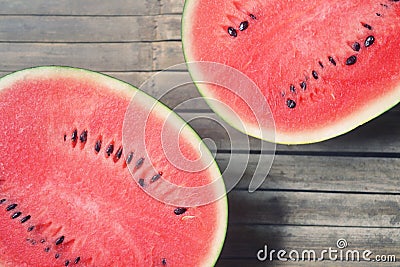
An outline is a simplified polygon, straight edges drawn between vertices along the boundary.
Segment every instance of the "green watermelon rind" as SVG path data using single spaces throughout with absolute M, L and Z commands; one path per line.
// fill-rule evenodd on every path
M 379 99 L 375 100 L 373 104 L 365 107 L 361 110 L 353 114 L 346 119 L 339 122 L 330 127 L 326 127 L 315 131 L 310 130 L 303 132 L 297 132 L 293 134 L 276 131 L 274 135 L 268 133 L 265 135 L 262 134 L 263 130 L 259 131 L 258 127 L 253 127 L 242 118 L 241 119 L 245 126 L 246 131 L 241 127 L 233 122 L 233 120 L 229 119 L 229 115 L 216 105 L 212 104 L 207 98 L 212 98 L 211 94 L 207 91 L 207 86 L 194 82 L 199 92 L 214 112 L 234 128 L 250 136 L 270 142 L 273 142 L 279 144 L 292 145 L 309 144 L 323 141 L 343 135 L 376 118 L 400 103 L 400 79 L 390 93 L 385 95 Z M 181 26 L 182 49 L 183 51 L 185 61 L 189 64 L 192 60 L 189 51 L 184 47 L 187 39 L 185 32 L 190 19 L 190 9 L 196 4 L 196 0 L 186 0 L 184 5 Z M 190 76 L 193 78 L 190 68 L 188 68 Z M 274 140 L 269 137 L 274 136 Z
M 121 93 L 129 97 L 133 97 L 135 94 L 139 94 L 148 100 L 153 104 L 155 103 L 154 109 L 161 112 L 161 114 L 173 114 L 177 122 L 188 126 L 185 127 L 185 133 L 188 140 L 192 139 L 197 144 L 205 145 L 199 136 L 192 127 L 185 122 L 184 119 L 170 109 L 165 105 L 143 91 L 128 83 L 106 74 L 86 69 L 67 66 L 48 65 L 50 66 L 37 66 L 23 69 L 7 74 L 0 78 L 0 91 L 6 88 L 16 80 L 25 79 L 31 77 L 44 77 L 49 71 L 49 77 L 57 72 L 58 72 L 64 77 L 68 75 L 81 78 L 85 76 L 92 80 L 99 81 L 113 89 L 112 91 L 117 90 Z M 217 248 L 212 250 L 212 254 L 205 258 L 201 266 L 213 266 L 217 261 L 222 250 L 226 236 L 228 220 L 228 203 L 226 195 L 225 193 L 221 198 L 218 199 L 218 219 L 219 224 L 215 236 L 214 245 L 210 246 L 212 248 Z M 214 159 L 208 167 L 212 168 L 213 177 L 222 177 L 217 164 Z M 207 159 L 213 157 L 211 153 L 208 149 L 203 149 L 210 155 L 206 155 Z M 221 180 L 220 186 L 225 186 L 222 178 Z M 0 267 L 1 265 L 1 258 L 0 260 Z

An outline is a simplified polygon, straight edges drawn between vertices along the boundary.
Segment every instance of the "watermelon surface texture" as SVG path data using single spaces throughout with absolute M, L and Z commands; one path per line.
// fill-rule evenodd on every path
M 258 87 L 270 109 L 275 123 L 276 132 L 274 138 L 270 138 L 273 127 L 263 124 L 259 125 L 253 116 L 258 113 L 262 113 L 262 106 L 244 101 L 233 92 L 211 84 L 197 84 L 199 91 L 205 96 L 230 106 L 239 116 L 245 127 L 241 127 L 230 119 L 229 111 L 214 103 L 210 105 L 216 113 L 236 127 L 251 135 L 277 143 L 296 144 L 317 142 L 343 134 L 376 117 L 400 102 L 400 0 L 367 1 L 347 0 L 326 1 L 314 0 L 308 1 L 270 0 L 263 1 L 227 0 L 186 0 L 182 28 L 183 48 L 187 62 L 215 62 L 227 65 L 238 70 L 250 78 Z M 189 69 L 194 77 L 203 75 L 201 67 Z M 253 109 L 253 113 L 248 111 L 249 107 Z
M 0 162 L 0 266 L 212 266 L 218 257 L 225 237 L 227 218 L 227 204 L 225 196 L 217 196 L 217 192 L 224 189 L 222 179 L 207 192 L 215 195 L 216 201 L 197 206 L 175 206 L 156 199 L 144 189 L 156 187 L 163 180 L 179 185 L 194 187 L 206 185 L 221 176 L 214 161 L 208 162 L 206 167 L 196 172 L 185 171 L 170 163 L 164 156 L 160 142 L 161 129 L 168 138 L 180 130 L 179 148 L 182 154 L 193 160 L 199 157 L 199 145 L 201 141 L 190 127 L 179 128 L 184 122 L 164 106 L 149 96 L 127 84 L 104 75 L 85 70 L 62 67 L 39 67 L 16 72 L 0 79 L 0 147 L 2 151 Z M 125 144 L 123 131 L 128 105 L 135 116 L 139 116 L 147 110 L 142 107 L 154 103 L 153 112 L 149 112 L 145 140 Z M 130 137 L 140 136 L 141 127 L 131 127 Z M 147 154 L 143 153 L 142 144 L 146 144 Z

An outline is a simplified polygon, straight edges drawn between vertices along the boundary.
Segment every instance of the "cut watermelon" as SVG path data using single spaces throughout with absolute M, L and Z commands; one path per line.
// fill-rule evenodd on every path
M 187 0 L 184 9 L 182 37 L 185 56 L 188 62 L 207 61 L 225 64 L 242 72 L 255 82 L 270 108 L 275 121 L 276 134 L 274 142 L 291 144 L 308 143 L 325 140 L 347 132 L 379 115 L 400 102 L 400 1 L 389 0 L 381 1 L 352 1 L 348 0 L 330 1 L 297 1 L 279 0 L 257 1 L 233 0 L 222 1 L 208 0 Z M 248 111 L 247 103 L 258 114 L 263 107 L 240 99 L 231 92 L 215 85 L 197 84 L 201 94 L 231 106 L 233 110 L 239 114 L 248 134 L 268 140 L 268 132 L 272 130 L 261 123 L 261 131 L 257 130 L 259 125 Z M 232 115 L 215 103 L 212 108 L 237 128 L 242 128 L 229 119 Z M 189 68 L 193 76 L 203 75 L 201 68 Z
M 224 188 L 216 162 L 203 162 L 204 168 L 198 171 L 182 170 L 166 160 L 160 142 L 162 130 L 166 136 L 179 136 L 179 147 L 175 148 L 192 160 L 200 158 L 199 143 L 203 154 L 208 152 L 197 135 L 188 127 L 181 128 L 185 123 L 161 104 L 130 85 L 106 76 L 88 71 L 63 67 L 40 67 L 14 73 L 0 79 L 0 147 L 3 152 L 0 163 L 0 266 L 209 266 L 214 264 L 221 250 L 225 235 L 227 222 L 227 197 L 219 195 Z M 214 191 L 207 191 L 219 200 L 200 206 L 174 206 L 155 199 L 148 193 L 162 181 L 189 187 L 199 187 L 212 183 Z M 143 107 L 153 105 L 153 112 L 149 113 L 145 137 L 142 136 L 143 128 L 128 127 L 126 135 L 146 138 L 123 146 L 123 127 L 125 113 L 129 105 L 131 114 L 142 116 L 147 110 Z M 142 144 L 146 144 L 147 154 L 141 154 Z M 182 129 L 179 135 L 173 132 Z

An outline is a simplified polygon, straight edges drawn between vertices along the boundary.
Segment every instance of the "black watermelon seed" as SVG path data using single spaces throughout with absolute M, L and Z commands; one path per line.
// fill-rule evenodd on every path
M 109 145 L 106 150 L 105 153 L 106 151 L 107 156 L 109 156 L 113 153 L 114 149 L 114 145 L 113 144 L 109 144 Z
M 88 132 L 89 131 L 85 130 L 81 133 L 79 140 L 80 138 L 80 142 L 82 143 L 86 143 L 88 134 Z
M 66 260 L 64 265 L 67 266 L 69 265 L 70 261 L 68 260 Z
M 324 66 L 322 62 L 320 60 L 319 62 L 319 66 L 320 64 L 321 68 L 324 68 Z
M 15 204 L 9 204 L 11 205 L 7 206 L 6 211 L 10 211 L 14 209 L 19 205 Z
M 67 135 L 65 133 L 63 139 L 64 139 L 64 143 L 67 139 Z
M 337 65 L 336 61 L 332 58 L 334 57 L 329 56 L 331 57 L 328 57 L 329 61 L 335 66 Z
M 56 245 L 59 245 L 63 243 L 65 237 L 63 236 L 62 236 L 58 238 L 55 242 Z
M 132 152 L 130 152 L 127 158 L 126 163 L 129 164 L 132 162 L 134 153 Z
M 164 258 L 163 257 L 161 263 L 162 261 L 162 265 L 167 265 L 167 260 Z
M 35 226 L 29 226 L 27 229 L 28 233 L 29 232 L 33 231 Z
M 2 204 L 7 200 L 5 199 L 1 199 L 0 202 L 0 204 Z
M 31 215 L 28 215 L 24 217 L 19 221 L 22 223 L 24 223 L 28 221 L 31 217 Z
M 366 39 L 364 44 L 366 48 L 367 47 L 368 47 L 372 45 L 372 43 L 373 45 L 375 41 L 375 37 L 371 35 L 372 36 L 368 36 Z
M 287 105 L 290 109 L 294 109 L 296 106 L 296 102 L 294 100 L 290 99 L 287 100 Z
M 123 149 L 124 148 L 120 147 L 119 148 L 116 153 L 115 155 L 116 159 L 120 159 L 122 155 Z
M 372 26 L 371 26 L 368 24 L 364 23 L 363 26 L 369 30 L 372 30 Z
M 360 51 L 361 47 L 360 43 L 356 42 L 354 44 L 353 42 L 352 49 L 357 52 Z
M 381 14 L 380 13 L 376 13 L 376 16 L 381 17 Z
M 21 216 L 22 214 L 22 212 L 18 211 L 19 212 L 14 212 L 16 213 L 12 214 L 11 219 L 15 219 Z
M 312 74 L 313 78 L 317 80 L 319 77 L 317 72 L 316 71 L 312 71 Z
M 357 61 L 357 57 L 353 55 L 354 56 L 350 56 L 346 61 L 346 65 L 354 65 Z
M 294 93 L 295 92 L 296 92 L 295 86 L 292 84 L 290 86 L 290 91 Z
M 179 207 L 180 208 L 176 208 L 174 211 L 175 215 L 180 215 L 184 214 L 187 210 L 187 208 Z
M 77 129 L 75 129 L 72 134 L 71 136 L 71 140 L 74 142 L 78 141 L 77 140 L 77 136 L 78 134 Z
M 49 252 L 50 251 L 50 247 L 46 247 L 44 250 L 45 252 Z
M 251 19 L 252 18 L 254 20 L 256 20 L 257 19 L 255 15 L 251 14 L 249 15 Z
M 45 243 L 45 239 L 42 239 L 41 238 L 40 243 Z
M 55 257 L 57 260 L 60 256 L 60 254 L 56 253 L 55 256 Z
M 97 153 L 99 153 L 101 149 L 102 141 L 101 140 L 97 140 L 95 144 L 95 147 L 94 148 Z
M 307 85 L 305 81 L 302 81 L 300 84 L 301 89 L 306 90 L 307 89 Z
M 151 179 L 151 183 L 152 183 L 160 179 L 161 175 L 159 174 L 154 175 Z
M 237 37 L 237 32 L 233 27 L 229 27 L 228 30 L 229 35 L 233 37 Z
M 139 185 L 142 187 L 144 187 L 145 183 L 144 182 L 144 178 L 143 180 L 142 178 L 138 180 Z
M 77 257 L 74 261 L 75 264 L 78 264 L 80 260 L 80 257 Z
M 136 163 L 136 168 L 137 168 L 141 167 L 145 159 L 144 158 L 140 158 Z
M 239 30 L 242 31 L 246 30 L 249 26 L 249 22 L 248 21 L 244 21 L 242 22 L 241 22 L 239 26 Z
M 388 5 L 380 3 L 382 4 L 380 5 L 386 8 L 388 8 Z

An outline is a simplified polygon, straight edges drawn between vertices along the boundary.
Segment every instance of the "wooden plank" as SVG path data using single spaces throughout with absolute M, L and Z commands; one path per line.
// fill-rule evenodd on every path
M 156 39 L 159 40 L 165 40 L 163 41 L 171 40 L 180 41 L 181 39 L 181 16 L 179 15 L 161 15 L 163 16 L 158 16 L 156 17 L 157 25 L 157 30 L 156 28 L 157 35 Z
M 400 135 L 399 112 L 397 108 L 390 111 L 346 134 L 323 142 L 305 145 L 277 145 L 276 149 L 278 153 L 300 154 L 313 155 L 317 156 L 322 155 L 335 155 L 340 154 L 350 156 L 356 156 L 351 153 L 356 153 L 361 154 L 357 156 L 374 157 L 377 152 L 381 157 L 386 155 L 381 153 L 387 153 L 389 157 L 396 157 L 400 150 Z M 214 113 L 202 113 L 202 119 L 195 120 L 190 123 L 193 128 L 204 138 L 210 138 L 215 142 L 220 150 L 230 150 L 231 148 L 235 150 L 250 150 L 254 151 L 261 150 L 261 141 L 240 133 L 225 123 Z M 182 112 L 181 114 L 185 120 L 189 121 L 194 117 L 198 116 L 197 110 L 188 110 L 191 112 Z M 264 143 L 263 145 L 268 151 L 272 147 L 270 143 Z M 232 143 L 230 138 L 234 138 L 238 142 Z M 172 107 L 177 105 L 166 100 L 167 104 L 172 103 Z M 194 103 L 199 103 L 204 100 L 199 99 Z M 190 108 L 188 105 L 179 107 Z M 193 101 L 189 102 L 194 108 Z M 181 95 L 181 99 L 184 99 L 185 95 Z M 224 125 L 222 128 L 218 124 Z
M 157 41 L 180 40 L 180 16 L 173 15 L 155 16 L 14 16 L 0 16 L 0 42 L 74 42 L 118 42 Z
M 66 65 L 92 69 L 94 70 L 111 72 L 122 71 L 145 71 L 162 70 L 179 63 L 184 62 L 182 53 L 179 42 L 132 43 L 75 43 L 71 44 L 45 43 L 9 43 L 0 43 L 0 52 L 2 55 L 2 61 L 0 67 L 0 71 L 7 72 L 37 65 Z M 22 52 L 24 56 L 20 56 Z
M 262 224 L 285 225 L 317 225 L 351 227 L 375 227 L 400 228 L 400 195 L 366 194 L 336 193 L 294 192 L 268 191 L 257 191 L 254 193 L 234 190 L 228 194 L 230 211 L 229 216 L 229 222 L 236 224 Z
M 321 250 L 330 248 L 339 250 L 336 245 L 338 239 L 344 239 L 348 242 L 348 247 L 342 250 L 345 256 L 347 250 L 357 250 L 362 252 L 369 249 L 372 253 L 371 258 L 380 255 L 395 255 L 397 259 L 400 259 L 400 233 L 399 229 L 374 228 L 351 228 L 335 227 L 313 226 L 308 227 L 296 226 L 250 225 L 229 225 L 225 244 L 221 255 L 221 259 L 248 259 L 252 262 L 257 261 L 257 252 L 266 245 L 269 247 L 268 251 L 273 249 L 278 250 L 283 249 L 288 251 L 295 250 L 302 252 L 305 250 L 314 250 L 321 255 Z M 324 254 L 324 259 L 329 259 L 328 255 Z
M 11 1 L 7 0 L 0 0 L 0 7 L 1 5 L 0 14 L 3 15 L 32 15 L 30 14 L 39 15 L 157 15 L 160 11 L 160 6 L 159 1 L 155 0 L 142 1 L 122 0 L 107 1 L 99 0 L 87 0 L 83 1 L 73 0 L 60 0 L 54 1 L 36 0 L 32 0 L 28 2 L 23 0 L 15 0 Z
M 137 71 L 151 70 L 152 60 L 152 49 L 151 45 L 145 43 L 89 44 L 82 43 L 76 44 L 41 44 L 35 43 L 31 44 L 15 43 L 0 43 L 0 52 L 2 56 L 2 60 L 0 64 L 0 70 L 4 72 L 17 70 L 38 65 L 65 65 L 90 69 L 100 71 Z
M 400 194 L 400 179 L 398 179 L 398 173 L 400 173 L 400 159 L 377 158 L 341 157 L 331 157 L 295 156 L 277 155 L 274 159 L 269 173 L 261 173 L 261 178 L 266 178 L 260 188 L 264 190 L 283 190 L 304 191 L 327 192 L 382 193 Z M 222 171 L 229 163 L 233 165 L 240 165 L 242 169 L 234 169 L 224 174 L 225 179 L 241 179 L 235 188 L 242 190 L 247 190 L 255 172 L 258 163 L 265 164 L 271 160 L 269 156 L 263 155 L 260 159 L 258 155 L 251 155 L 248 162 L 239 162 L 236 155 L 224 154 L 217 154 L 217 161 Z
M 154 18 L 149 16 L 121 17 L 111 17 L 99 16 L 101 17 L 75 16 L 0 16 L 0 41 L 5 42 L 106 42 L 122 42 L 145 41 L 151 41 L 156 39 L 156 33 L 154 29 L 156 22 Z
M 161 9 L 160 13 L 163 14 L 181 14 L 183 11 L 184 4 L 185 0 L 161 0 Z
M 153 66 L 153 70 L 164 70 L 173 66 L 177 64 L 182 64 L 180 70 L 187 70 L 183 64 L 185 62 L 182 49 L 181 42 L 175 41 L 170 42 L 165 42 L 155 43 L 153 46 L 154 51 L 153 58 L 154 61 Z

